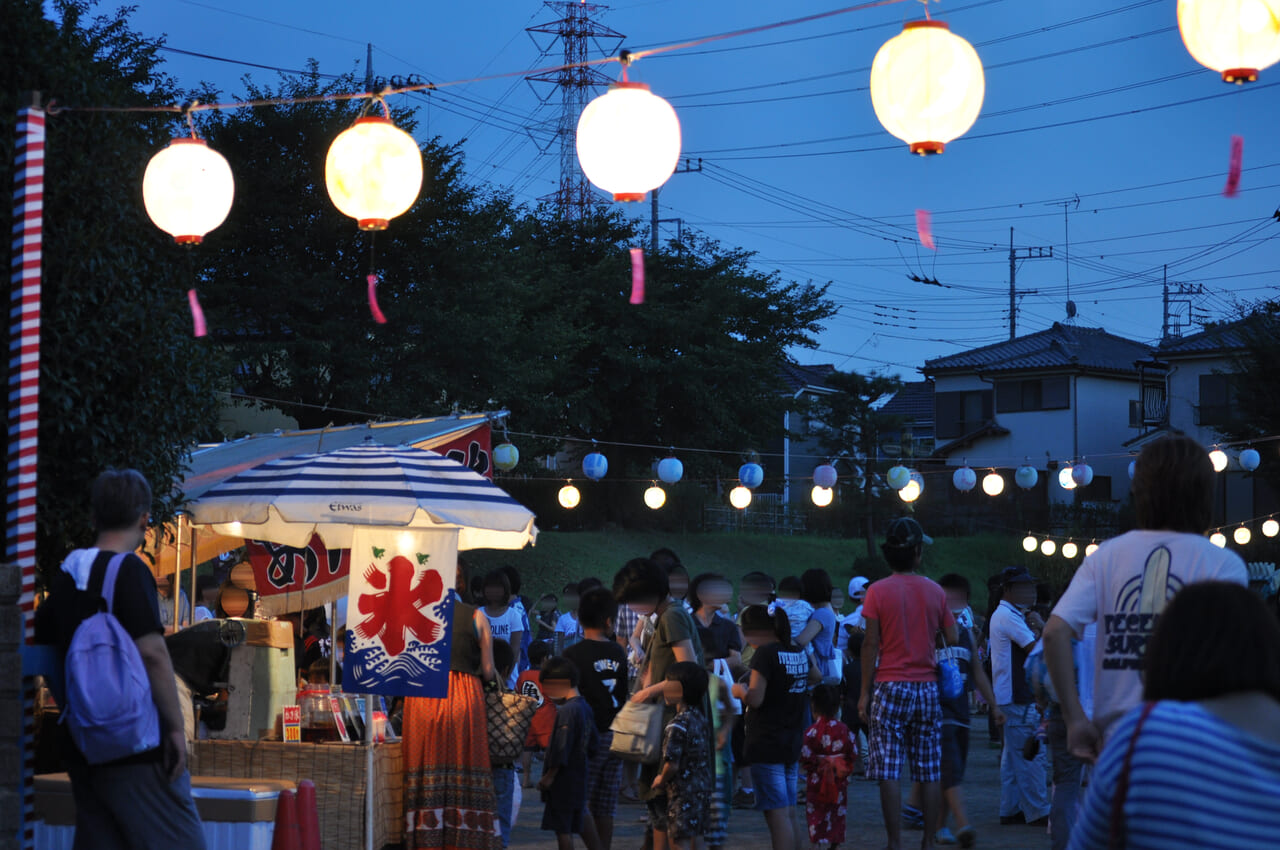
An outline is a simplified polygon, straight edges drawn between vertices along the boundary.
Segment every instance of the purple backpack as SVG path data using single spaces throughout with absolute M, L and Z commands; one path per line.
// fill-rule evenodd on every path
M 153 749 L 160 744 L 158 713 L 152 699 L 149 678 L 135 643 L 112 612 L 117 576 L 128 553 L 113 555 L 108 565 L 102 586 L 105 609 L 84 620 L 75 630 L 65 658 L 66 697 L 62 721 L 66 722 L 74 742 L 89 764 L 103 764 Z

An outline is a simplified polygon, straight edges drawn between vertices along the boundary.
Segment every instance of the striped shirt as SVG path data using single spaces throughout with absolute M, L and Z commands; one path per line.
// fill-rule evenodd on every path
M 1256 738 L 1224 722 L 1195 703 L 1162 701 L 1155 707 L 1140 730 L 1133 758 L 1124 810 L 1128 850 L 1202 850 L 1206 848 L 1248 848 L 1275 847 L 1280 837 L 1280 745 Z M 1106 849 L 1109 845 L 1112 804 L 1130 741 L 1142 709 L 1138 707 L 1118 722 L 1101 756 L 1070 841 L 1070 850 Z

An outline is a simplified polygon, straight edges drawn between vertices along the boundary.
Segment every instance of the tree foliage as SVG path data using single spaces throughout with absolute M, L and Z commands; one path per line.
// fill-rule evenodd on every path
M 106 466 L 136 466 L 149 477 L 156 492 L 155 514 L 161 519 L 171 513 L 178 499 L 169 485 L 181 471 L 189 446 L 211 433 L 218 419 L 214 383 L 221 370 L 208 342 L 193 339 L 185 296 L 191 273 L 186 256 L 146 218 L 141 196 L 142 175 L 150 156 L 165 143 L 174 127 L 170 119 L 157 115 L 66 111 L 48 116 L 45 175 L 38 523 L 38 559 L 45 570 L 88 536 L 87 495 L 89 482 Z M 178 101 L 172 81 L 162 73 L 156 42 L 131 31 L 126 10 L 95 18 L 86 0 L 59 0 L 52 4 L 56 22 L 43 17 L 41 0 L 0 0 L 0 170 L 5 187 L 11 186 L 16 112 L 23 92 L 35 90 L 65 106 L 154 106 Z M 5 203 L 0 227 L 10 233 L 12 207 Z

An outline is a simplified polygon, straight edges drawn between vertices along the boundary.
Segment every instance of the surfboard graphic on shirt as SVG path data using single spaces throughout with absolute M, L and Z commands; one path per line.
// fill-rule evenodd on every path
M 1159 546 L 1148 554 L 1142 573 L 1126 581 L 1118 592 L 1113 614 L 1104 616 L 1100 638 L 1104 643 L 1103 670 L 1141 669 L 1148 641 L 1160 616 L 1168 602 L 1184 584 L 1172 571 L 1172 557 L 1168 546 Z

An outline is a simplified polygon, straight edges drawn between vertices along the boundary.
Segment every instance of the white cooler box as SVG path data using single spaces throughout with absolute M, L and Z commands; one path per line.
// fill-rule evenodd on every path
M 281 790 L 295 790 L 295 783 L 275 780 L 251 780 L 213 777 L 192 777 L 193 796 L 202 821 L 208 850 L 271 850 L 277 799 Z M 68 774 L 38 775 L 35 780 L 35 850 L 72 850 L 74 835 L 75 811 Z

